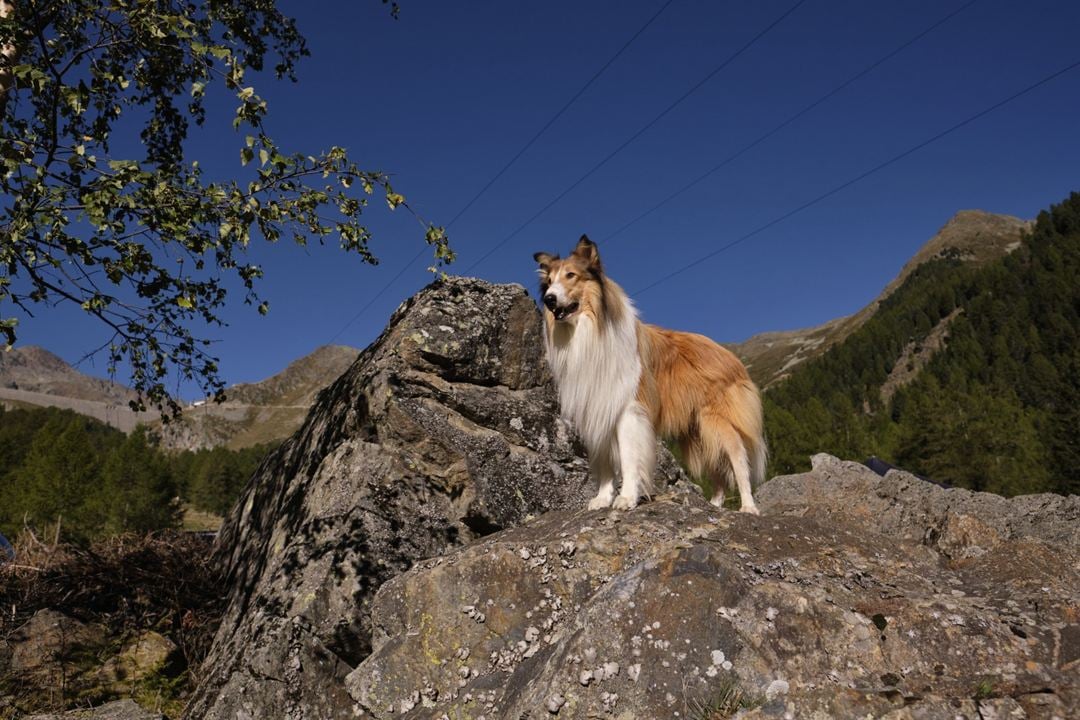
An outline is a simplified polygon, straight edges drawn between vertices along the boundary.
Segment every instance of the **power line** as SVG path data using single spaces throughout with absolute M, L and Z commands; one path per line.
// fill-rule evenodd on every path
M 673 271 L 666 274 L 648 285 L 634 291 L 632 295 L 637 296 L 679 275 L 785 220 L 832 196 L 965 126 L 1002 107 L 1080 66 L 1080 59 L 982 110 L 902 152 L 759 227 Z
M 447 230 L 476 203 L 516 162 L 587 90 L 653 23 L 675 0 L 667 0 L 577 91 L 503 166 L 454 216 L 446 226 Z M 365 304 L 330 340 L 328 344 L 335 340 L 370 308 L 429 248 L 422 245 L 413 257 L 400 267 L 396 274 L 371 297 Z
M 949 13 L 896 48 L 786 119 L 782 122 L 726 158 L 715 166 L 669 195 L 658 203 L 629 221 L 610 234 L 600 240 L 602 242 L 613 239 L 624 231 L 705 180 L 746 153 L 848 87 L 915 43 L 922 38 L 977 2 L 979 0 L 971 0 Z
M 711 71 L 636 132 L 596 164 L 511 233 L 497 243 L 463 272 L 469 273 L 535 221 L 588 178 L 607 163 L 720 72 L 801 6 L 807 0 L 799 0 Z

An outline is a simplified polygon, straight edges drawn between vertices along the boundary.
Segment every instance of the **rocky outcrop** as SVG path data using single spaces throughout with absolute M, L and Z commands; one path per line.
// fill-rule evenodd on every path
M 186 713 L 190 718 L 352 718 L 355 705 L 343 680 L 371 652 L 371 601 L 380 586 L 421 559 L 435 557 L 482 536 L 554 510 L 583 507 L 591 491 L 581 448 L 561 420 L 543 356 L 540 314 L 523 287 L 452 278 L 431 285 L 397 309 L 385 331 L 338 381 L 321 394 L 300 431 L 264 462 L 223 527 L 217 548 L 231 581 L 230 604 L 202 673 L 205 679 Z M 660 477 L 680 475 L 668 454 Z
M 691 491 L 669 494 L 627 513 L 575 510 L 555 512 L 421 564 L 382 585 L 372 606 L 373 652 L 347 679 L 348 689 L 365 718 L 706 718 L 738 716 L 745 718 L 1068 718 L 1080 712 L 1080 497 L 1032 496 L 1011 499 L 938 487 L 894 470 L 883 479 L 862 466 L 818 455 L 812 473 L 773 479 L 758 494 L 763 517 L 716 510 Z
M 126 699 L 107 703 L 91 709 L 75 710 L 63 713 L 42 714 L 27 716 L 24 720 L 164 720 L 164 716 L 159 713 L 147 711 L 130 699 Z

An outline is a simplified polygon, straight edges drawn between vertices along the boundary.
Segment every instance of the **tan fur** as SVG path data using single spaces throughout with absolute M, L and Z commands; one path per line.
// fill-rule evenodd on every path
M 705 336 L 660 328 L 640 322 L 638 331 L 639 347 L 644 365 L 637 398 L 646 408 L 658 435 L 677 442 L 690 472 L 698 477 L 724 480 L 723 486 L 713 488 L 721 491 L 726 487 L 733 487 L 733 480 L 727 466 L 741 443 L 750 458 L 758 451 L 763 435 L 761 403 L 758 390 L 741 362 L 734 354 Z

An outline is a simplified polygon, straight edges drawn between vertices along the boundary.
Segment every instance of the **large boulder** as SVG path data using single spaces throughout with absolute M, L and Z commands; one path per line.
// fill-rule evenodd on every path
M 202 672 L 204 679 L 186 713 L 189 718 L 353 718 L 354 703 L 344 688 L 344 678 L 371 650 L 370 604 L 378 587 L 422 558 L 438 556 L 477 538 L 553 510 L 583 507 L 592 491 L 582 450 L 561 419 L 543 355 L 541 315 L 523 287 L 451 278 L 433 284 L 399 307 L 386 329 L 345 374 L 319 396 L 303 427 L 262 464 L 222 528 L 217 549 L 231 582 L 229 605 Z M 680 476 L 671 456 L 665 453 L 660 480 Z
M 115 634 L 103 624 L 83 622 L 52 609 L 41 609 L 0 642 L 0 718 L 19 717 L 32 711 L 93 705 L 112 698 L 123 698 L 137 692 L 142 684 L 160 674 L 177 648 L 171 641 L 153 630 L 129 637 Z M 112 703 L 110 713 L 86 715 L 95 718 L 127 717 L 133 703 Z M 58 709 L 56 717 L 67 716 Z M 146 714 L 158 718 L 161 714 Z M 54 717 L 46 714 L 39 717 Z
M 1063 718 L 1080 716 L 1080 546 L 1076 533 L 1080 499 L 1044 495 L 1009 500 L 963 490 L 945 490 L 899 472 L 882 479 L 862 466 L 819 455 L 811 473 L 774 479 L 760 489 L 761 517 L 715 509 L 693 492 L 670 493 L 629 512 L 557 511 L 420 564 L 381 586 L 373 605 L 374 651 L 346 680 L 360 716 L 380 718 L 720 718 L 876 718 L 909 719 Z
M 95 659 L 106 651 L 110 639 L 108 629 L 102 625 L 82 622 L 52 609 L 42 609 L 8 636 L 0 646 L 0 696 L 8 696 L 13 706 L 22 707 L 29 701 L 32 706 L 61 705 L 92 685 L 87 676 L 87 670 L 96 666 Z

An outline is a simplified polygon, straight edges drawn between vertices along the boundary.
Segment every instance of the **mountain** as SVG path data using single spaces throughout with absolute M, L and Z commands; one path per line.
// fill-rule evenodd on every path
M 128 433 L 139 423 L 151 425 L 162 435 L 164 446 L 175 449 L 198 449 L 222 446 L 236 449 L 286 438 L 300 425 L 318 392 L 342 374 L 356 358 L 359 351 L 348 347 L 327 345 L 289 364 L 283 371 L 263 381 L 235 385 L 226 391 L 227 401 L 223 403 L 201 402 L 188 405 L 181 421 L 162 426 L 154 412 L 135 413 L 126 405 L 138 395 L 121 384 L 87 375 L 77 370 L 56 355 L 40 347 L 28 346 L 0 354 L 0 403 L 15 406 L 50 406 L 70 409 L 95 418 Z
M 193 404 L 185 408 L 182 420 L 160 428 L 163 444 L 168 448 L 193 450 L 222 446 L 235 449 L 281 440 L 291 435 L 302 423 L 319 392 L 339 377 L 357 358 L 359 351 L 351 347 L 326 345 L 291 363 L 281 372 L 260 382 L 232 386 L 226 390 L 226 401 L 222 403 L 204 402 Z
M 817 356 L 788 369 L 784 378 L 769 385 L 765 393 L 766 417 L 774 474 L 806 469 L 811 454 L 820 451 L 851 458 L 877 457 L 930 478 L 963 487 L 1009 495 L 1046 491 L 1080 494 L 1080 302 L 1080 193 L 1042 212 L 1018 245 L 996 243 L 994 248 L 957 245 L 948 236 L 925 253 L 921 264 L 914 259 L 862 323 Z
M 125 404 L 136 397 L 136 393 L 120 384 L 87 375 L 79 371 L 51 352 L 36 346 L 27 346 L 0 353 L 0 388 L 64 396 L 68 398 L 115 404 Z
M 256 405 L 282 405 L 310 407 L 317 393 L 339 377 L 356 359 L 359 353 L 357 349 L 345 346 L 326 345 L 318 348 L 309 354 L 291 363 L 282 371 L 260 382 L 236 384 L 227 390 L 228 401 Z
M 899 273 L 872 302 L 855 314 L 835 319 L 818 326 L 804 329 L 761 333 L 743 342 L 729 346 L 747 365 L 754 379 L 763 387 L 768 387 L 787 376 L 799 364 L 819 356 L 831 347 L 847 338 L 875 313 L 883 301 L 896 291 L 917 268 L 930 260 L 947 257 L 975 266 L 980 266 L 1004 256 L 1019 247 L 1023 233 L 1031 229 L 1032 223 L 1012 216 L 989 213 L 979 210 L 965 210 L 957 213 L 905 264 Z
M 36 346 L 27 346 L 0 353 L 0 403 L 9 406 L 46 406 L 73 410 L 111 425 L 125 432 L 129 432 L 146 416 L 133 412 L 127 404 L 137 398 L 137 394 L 121 384 L 87 375 L 79 371 L 51 352 Z

